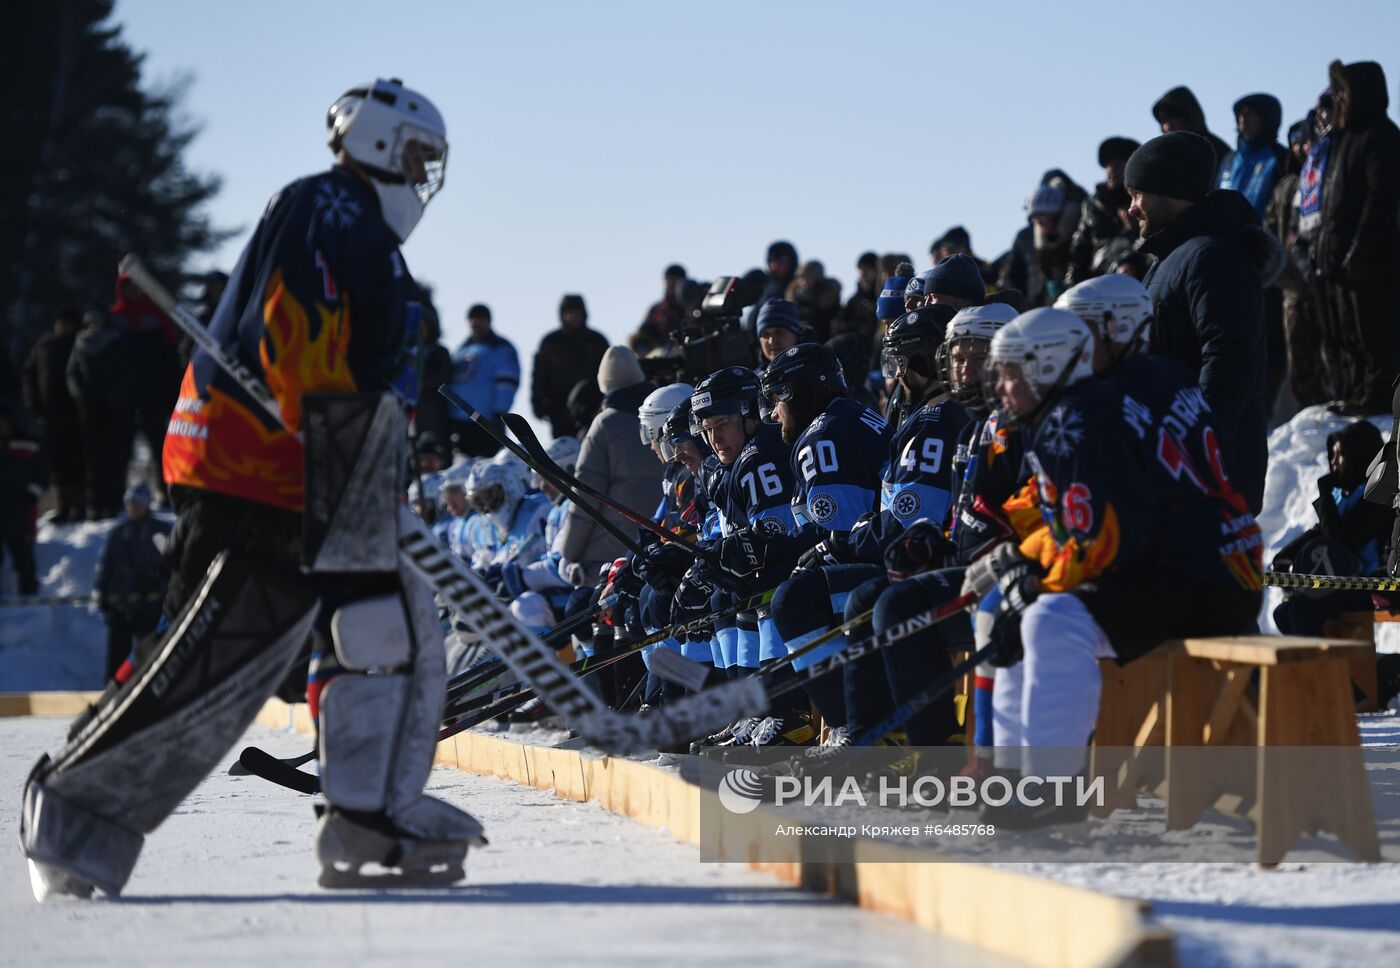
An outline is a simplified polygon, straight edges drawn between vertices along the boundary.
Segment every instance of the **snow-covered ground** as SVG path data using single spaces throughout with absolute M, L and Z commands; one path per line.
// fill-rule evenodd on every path
M 0 692 L 44 690 L 101 689 L 104 670 L 106 630 L 102 617 L 92 605 L 50 605 L 0 608 Z M 90 596 L 95 572 L 105 540 L 115 520 L 59 525 L 41 521 L 36 541 L 36 557 L 41 597 Z M 0 582 L 0 599 L 13 602 L 16 589 L 14 572 L 4 567 Z
M 797 964 L 810 966 L 954 964 L 974 968 L 1005 963 L 897 920 L 788 888 L 741 866 L 698 863 L 698 850 L 591 804 L 568 803 L 530 788 L 441 769 L 429 780 L 432 793 L 471 810 L 484 824 L 492 844 L 469 855 L 466 881 L 457 887 L 423 892 L 327 892 L 314 887 L 312 800 L 252 778 L 230 778 L 221 766 L 151 838 L 120 900 L 34 902 L 15 835 L 22 782 L 38 753 L 59 743 L 67 723 L 51 719 L 2 719 L 0 734 L 0 965 L 70 964 L 386 965 L 664 965 Z M 248 739 L 283 756 L 302 751 L 306 738 L 257 728 Z

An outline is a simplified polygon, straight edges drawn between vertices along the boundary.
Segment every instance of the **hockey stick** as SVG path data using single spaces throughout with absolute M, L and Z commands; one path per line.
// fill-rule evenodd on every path
M 1269 571 L 1264 573 L 1263 581 L 1266 586 L 1285 588 L 1296 588 L 1338 590 L 1357 590 L 1381 592 L 1391 592 L 1400 591 L 1400 579 L 1357 577 L 1340 577 L 1323 575 L 1299 574 Z
M 709 558 L 702 550 L 684 541 L 675 533 L 657 524 L 652 520 L 603 494 L 567 472 L 549 457 L 529 423 L 522 416 L 512 413 L 502 415 L 502 421 L 514 434 L 535 464 L 535 469 L 557 486 L 561 480 L 566 482 L 571 488 L 589 497 L 667 543 L 677 544 L 698 559 Z M 457 395 L 448 390 L 449 398 L 456 402 Z
M 503 663 L 499 657 L 492 657 L 466 670 L 446 683 L 447 702 L 506 672 Z M 539 635 L 540 639 L 547 643 L 571 632 L 576 628 L 589 622 L 600 610 L 611 607 L 619 597 L 614 595 L 600 600 L 596 605 L 566 618 Z
M 441 395 L 468 415 L 475 424 L 528 466 L 548 479 L 578 508 L 635 555 L 645 557 L 645 552 L 637 542 L 606 518 L 602 512 L 583 501 L 580 495 L 565 482 L 544 470 L 521 445 L 510 439 L 448 386 L 444 385 L 437 389 Z
M 968 593 L 904 620 L 882 632 L 852 643 L 843 650 L 804 669 L 798 677 L 779 684 L 770 683 L 770 699 L 788 693 L 819 677 L 933 626 L 962 611 L 979 600 L 975 593 Z M 820 640 L 815 640 L 792 654 L 789 658 L 796 658 L 800 653 L 820 644 Z M 773 665 L 775 670 L 780 660 L 776 660 Z M 834 636 L 827 632 L 827 640 Z
M 898 707 L 879 723 L 852 739 L 852 746 L 871 746 L 946 693 L 955 687 L 959 679 L 980 664 L 996 650 L 996 644 L 989 644 L 940 675 L 922 691 Z
M 399 561 L 434 588 L 471 630 L 491 643 L 499 655 L 556 711 L 599 748 L 620 754 L 669 745 L 705 733 L 767 704 L 761 683 L 734 681 L 663 706 L 646 717 L 625 716 L 607 708 L 599 697 L 585 688 L 548 646 L 522 627 L 466 564 L 452 556 L 408 508 L 399 507 Z M 207 329 L 156 280 L 137 256 L 127 255 L 120 268 L 157 303 L 170 318 L 263 409 L 270 419 L 285 426 L 277 400 L 255 372 L 230 354 Z M 288 428 L 299 441 L 301 434 Z
M 263 762 L 269 757 L 294 769 L 316 758 L 318 752 L 316 748 L 298 756 L 282 758 L 275 757 L 258 747 L 254 746 L 247 746 L 241 751 L 240 755 L 229 768 L 228 774 L 232 776 L 257 775 L 257 769 L 249 764 Z

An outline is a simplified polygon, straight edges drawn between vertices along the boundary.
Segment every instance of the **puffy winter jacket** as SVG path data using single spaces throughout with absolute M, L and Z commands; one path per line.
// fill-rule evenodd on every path
M 1078 224 L 1070 243 L 1069 266 L 1065 284 L 1071 286 L 1090 278 L 1107 273 L 1120 258 L 1129 252 L 1138 235 L 1135 227 L 1125 223 L 1118 213 L 1120 209 L 1127 209 L 1131 200 L 1125 188 L 1109 189 L 1106 183 L 1098 183 L 1094 192 L 1083 204 Z
M 1285 170 L 1288 152 L 1277 140 L 1282 113 L 1281 105 L 1275 97 L 1263 94 L 1246 95 L 1234 104 L 1234 111 L 1237 116 L 1243 107 L 1251 107 L 1263 120 L 1263 129 L 1259 138 L 1251 143 L 1240 137 L 1235 150 L 1226 155 L 1219 168 L 1217 187 L 1236 190 L 1243 194 L 1259 214 L 1263 216 L 1271 199 L 1273 188 Z
M 604 409 L 595 418 L 583 440 L 575 471 L 578 479 L 623 505 L 645 515 L 655 507 L 661 486 L 662 465 L 641 441 L 637 411 L 645 397 L 656 388 L 649 381 L 612 391 L 604 399 Z M 585 580 L 592 581 L 602 563 L 613 560 L 623 553 L 621 544 L 575 506 L 569 507 L 559 538 L 558 547 L 564 562 L 583 564 Z M 626 533 L 633 533 L 635 526 L 610 511 L 608 517 Z
M 537 417 L 550 421 L 555 437 L 569 435 L 578 430 L 571 416 L 567 404 L 570 391 L 582 380 L 592 380 L 596 377 L 602 358 L 608 347 L 608 340 L 602 333 L 584 326 L 573 330 L 561 328 L 548 333 L 542 340 L 534 358 L 531 390 L 533 411 Z
M 484 339 L 467 338 L 452 355 L 451 388 L 490 421 L 511 410 L 520 379 L 520 369 L 517 354 L 513 344 L 493 333 Z M 470 418 L 453 405 L 451 413 L 454 420 L 464 421 Z
M 94 583 L 94 591 L 104 598 L 149 593 L 163 596 L 170 576 L 170 569 L 163 555 L 163 544 L 172 531 L 171 525 L 148 514 L 137 522 L 124 517 L 109 534 L 102 553 Z M 157 599 L 150 602 L 120 602 L 104 604 L 103 608 L 129 615 L 159 611 L 160 603 Z
M 1317 247 L 1318 269 L 1325 277 L 1344 278 L 1354 284 L 1373 282 L 1394 285 L 1400 266 L 1400 227 L 1397 223 L 1397 201 L 1400 197 L 1400 129 L 1386 114 L 1389 99 L 1382 67 L 1369 61 L 1344 65 L 1336 61 L 1330 66 L 1334 85 L 1347 89 L 1347 103 L 1338 124 L 1341 136 L 1330 152 L 1322 195 L 1322 221 Z
M 1149 342 L 1152 353 L 1178 360 L 1199 375 L 1199 386 L 1231 439 L 1226 454 L 1231 477 L 1256 514 L 1261 506 L 1267 460 L 1265 394 L 1266 347 L 1262 287 L 1272 282 L 1282 268 L 1283 252 L 1279 242 L 1266 232 L 1252 206 L 1239 192 L 1217 189 L 1139 245 L 1142 251 L 1159 259 L 1143 279 L 1156 304 Z
M 129 406 L 131 399 L 131 355 L 124 336 L 111 327 L 100 329 L 86 328 L 78 334 L 65 372 L 70 394 L 80 407 Z
M 75 424 L 78 419 L 77 407 L 68 387 L 66 371 L 76 340 L 76 333 L 62 336 L 52 332 L 36 342 L 25 364 L 23 372 L 23 386 L 24 402 L 31 415 L 41 421 L 46 431 Z

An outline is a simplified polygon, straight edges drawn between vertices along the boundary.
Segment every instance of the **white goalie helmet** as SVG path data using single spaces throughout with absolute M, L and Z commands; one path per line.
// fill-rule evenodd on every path
M 690 398 L 694 388 L 689 384 L 683 383 L 674 383 L 655 390 L 647 396 L 641 405 L 638 412 L 641 442 L 648 447 L 661 441 L 664 426 L 669 415 L 674 408 Z
M 1146 349 L 1148 340 L 1148 328 L 1155 308 L 1149 291 L 1136 279 L 1126 274 L 1115 273 L 1086 280 L 1067 290 L 1056 301 L 1053 307 L 1073 313 L 1085 321 L 1105 344 L 1112 358 L 1118 359 Z
M 990 342 L 999 330 L 1018 315 L 1013 307 L 1004 303 L 991 303 L 960 309 L 947 324 L 944 341 L 935 353 L 935 360 L 940 379 L 952 399 L 965 405 L 981 403 L 982 386 L 981 374 Z
M 1094 337 L 1087 324 L 1078 316 L 1064 310 L 1046 307 L 1028 311 L 1002 327 L 993 337 L 983 375 L 984 396 L 989 407 L 1000 411 L 1015 423 L 1034 422 L 1063 389 L 1093 374 Z M 1018 387 L 1023 391 L 1009 402 L 1003 394 L 1003 389 Z
M 466 497 L 475 511 L 489 516 L 498 527 L 504 530 L 508 527 L 524 494 L 524 487 L 519 475 L 510 466 L 492 462 L 482 462 L 475 467 L 467 484 Z
M 419 221 L 428 202 L 443 187 L 448 146 L 444 120 L 434 105 L 423 94 L 404 87 L 398 79 L 378 79 L 367 85 L 350 89 L 333 103 L 327 112 L 328 143 L 333 151 L 342 151 L 369 177 L 378 196 L 384 221 L 401 241 L 406 241 Z

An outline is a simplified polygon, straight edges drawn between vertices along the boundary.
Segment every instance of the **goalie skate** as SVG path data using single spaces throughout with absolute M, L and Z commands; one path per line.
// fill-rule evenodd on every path
M 467 837 L 448 839 L 419 838 L 403 830 L 381 815 L 349 815 L 347 811 L 330 809 L 323 815 L 317 838 L 317 857 L 323 867 L 318 884 L 327 889 L 389 888 L 426 888 L 448 886 L 464 879 L 466 853 L 471 846 L 483 846 L 486 842 L 479 825 Z

